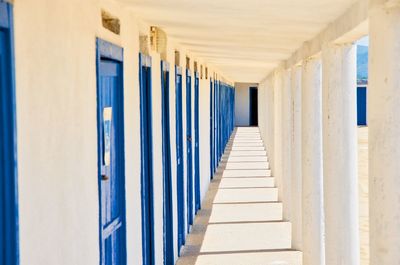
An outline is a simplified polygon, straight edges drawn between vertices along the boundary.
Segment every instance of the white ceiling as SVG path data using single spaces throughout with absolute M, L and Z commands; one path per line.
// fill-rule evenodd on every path
M 124 3 L 129 4 L 139 17 L 152 25 L 161 27 L 171 37 L 177 40 L 189 50 L 220 69 L 224 74 L 238 82 L 259 82 L 281 61 L 287 59 L 305 41 L 309 40 L 354 4 L 357 0 L 118 0 Z

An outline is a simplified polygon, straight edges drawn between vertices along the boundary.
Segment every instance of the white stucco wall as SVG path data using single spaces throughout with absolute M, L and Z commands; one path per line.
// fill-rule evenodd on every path
M 252 83 L 235 83 L 235 125 L 238 126 L 249 126 L 250 122 L 250 112 L 249 107 L 250 107 L 249 103 L 250 99 L 249 94 L 249 88 L 252 87 L 258 87 L 258 84 Z
M 109 41 L 124 48 L 125 165 L 127 240 L 127 264 L 141 264 L 142 254 L 141 229 L 140 164 L 140 120 L 138 66 L 139 32 L 148 33 L 148 25 L 136 19 L 132 10 L 108 0 L 66 1 L 26 0 L 14 2 L 18 145 L 20 248 L 20 265 L 41 265 L 45 264 L 70 265 L 99 264 L 99 213 L 97 171 L 96 63 L 96 36 Z M 156 264 L 162 264 L 163 243 L 162 208 L 162 164 L 160 59 L 158 54 L 152 52 L 153 102 L 154 208 L 155 214 Z M 201 193 L 203 198 L 209 182 L 209 79 L 200 81 L 200 121 Z M 167 59 L 170 63 L 170 115 L 173 193 L 175 256 L 177 256 L 176 241 L 177 220 L 176 203 L 175 84 L 174 49 L 181 50 L 181 66 L 185 65 L 186 50 L 170 40 Z M 121 19 L 121 35 L 115 35 L 101 26 L 101 8 Z M 186 100 L 185 70 L 183 66 L 183 119 L 184 136 L 186 139 Z M 186 140 L 184 140 L 184 150 L 186 162 Z M 215 70 L 209 67 L 209 76 Z M 191 61 L 198 60 L 191 56 Z

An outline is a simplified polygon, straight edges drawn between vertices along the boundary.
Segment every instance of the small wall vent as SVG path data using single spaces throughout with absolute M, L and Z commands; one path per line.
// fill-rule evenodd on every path
M 190 69 L 190 58 L 188 57 L 186 57 L 186 69 Z
M 120 35 L 120 21 L 118 18 L 103 10 L 101 12 L 102 19 L 102 23 L 103 27 L 114 33 L 118 35 Z
M 175 51 L 175 64 L 176 66 L 180 66 L 180 52 L 176 50 Z
M 162 60 L 167 60 L 167 36 L 165 32 L 159 28 L 157 27 L 152 26 L 150 29 L 150 45 L 153 51 L 155 51 L 159 53 Z
M 208 67 L 205 67 L 205 79 L 208 79 Z

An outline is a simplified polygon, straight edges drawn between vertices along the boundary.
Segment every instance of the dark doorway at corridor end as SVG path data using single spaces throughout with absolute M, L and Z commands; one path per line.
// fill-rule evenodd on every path
M 249 90 L 249 125 L 252 126 L 258 126 L 258 91 L 257 87 L 250 87 Z

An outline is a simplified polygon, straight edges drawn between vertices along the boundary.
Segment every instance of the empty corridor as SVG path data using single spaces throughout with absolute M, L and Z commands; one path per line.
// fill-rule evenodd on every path
M 227 264 L 231 265 L 274 264 L 285 264 L 296 265 L 301 264 L 302 253 L 291 249 L 291 222 L 283 221 L 282 212 L 283 204 L 278 201 L 278 191 L 276 187 L 274 178 L 271 174 L 267 154 L 260 136 L 259 129 L 252 127 L 240 127 L 235 130 L 228 144 L 219 167 L 210 186 L 187 240 L 177 264 L 182 265 L 194 264 L 199 265 L 216 265 Z

